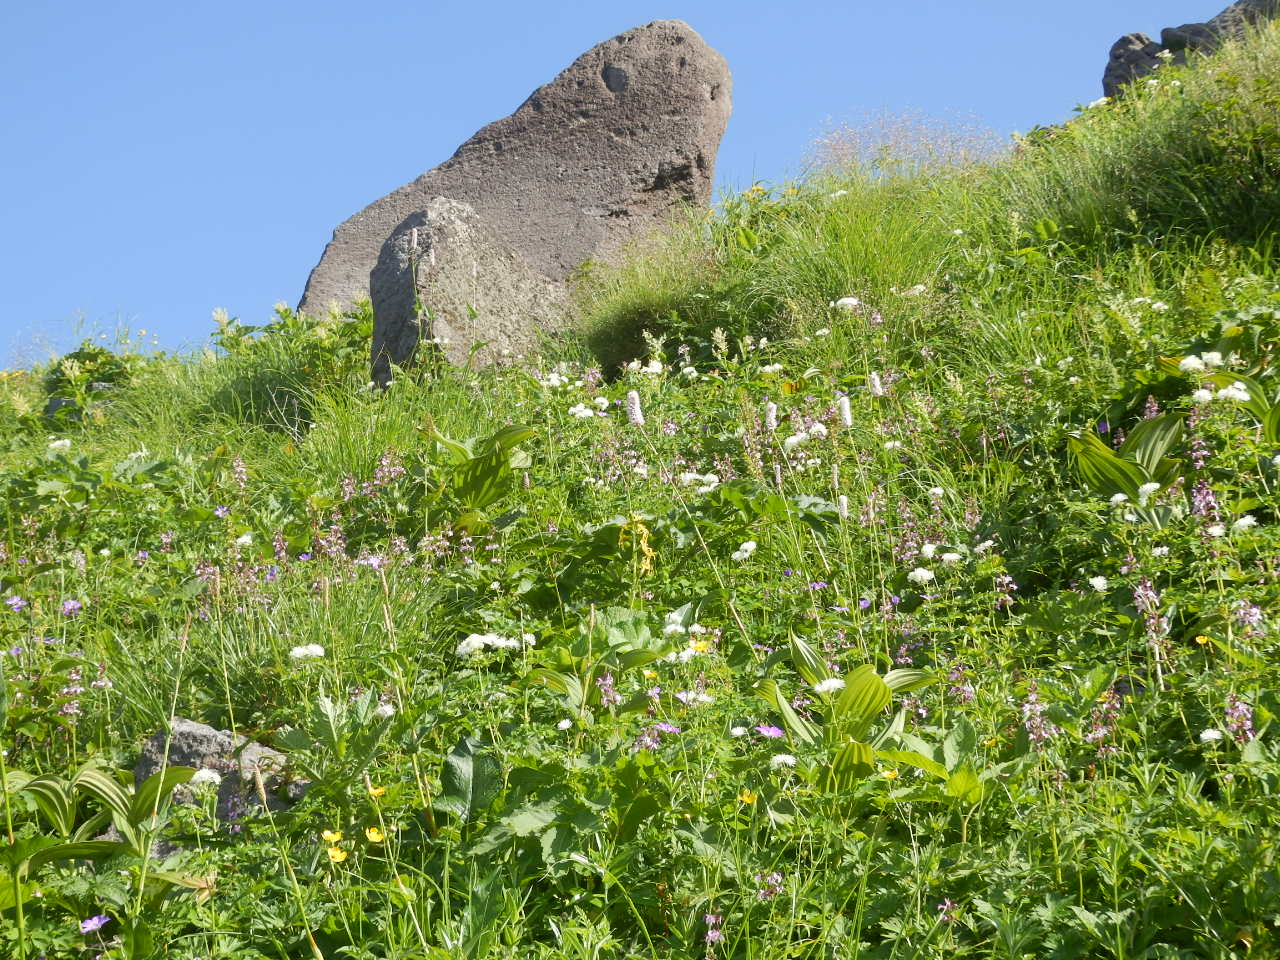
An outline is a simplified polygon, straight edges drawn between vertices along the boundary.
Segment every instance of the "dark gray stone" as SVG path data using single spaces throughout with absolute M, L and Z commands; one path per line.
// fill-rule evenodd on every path
M 630 30 L 587 51 L 550 83 L 535 90 L 513 114 L 483 127 L 448 160 L 341 223 L 307 283 L 298 309 L 312 314 L 346 306 L 371 294 L 371 278 L 388 238 L 438 196 L 469 205 L 506 256 L 517 257 L 546 279 L 562 284 L 586 259 L 607 260 L 630 240 L 661 228 L 682 205 L 704 206 L 710 203 L 716 153 L 730 114 L 731 77 L 726 62 L 685 23 L 669 19 Z M 402 313 L 377 322 L 404 327 Z M 495 281 L 487 276 L 478 278 L 481 285 Z
M 1103 78 L 1104 95 L 1112 97 L 1121 92 L 1123 85 L 1150 74 L 1162 62 L 1161 51 L 1170 54 L 1169 61 L 1175 64 L 1184 63 L 1189 52 L 1211 53 L 1228 39 L 1243 39 L 1249 28 L 1280 16 L 1280 0 L 1239 0 L 1205 23 L 1193 23 L 1162 29 L 1160 43 L 1156 43 L 1144 34 L 1128 34 L 1112 46 Z
M 285 786 L 285 755 L 241 736 L 187 719 L 173 718 L 169 732 L 159 731 L 144 743 L 134 772 L 136 784 L 140 784 L 164 766 L 188 766 L 217 773 L 220 778 L 216 810 L 219 820 L 232 821 L 252 807 L 261 806 L 253 776 L 256 769 L 263 780 L 269 803 L 276 809 L 285 806 L 279 797 L 280 789 Z M 179 798 L 190 798 L 190 791 L 179 787 Z M 165 763 L 166 743 L 169 757 Z

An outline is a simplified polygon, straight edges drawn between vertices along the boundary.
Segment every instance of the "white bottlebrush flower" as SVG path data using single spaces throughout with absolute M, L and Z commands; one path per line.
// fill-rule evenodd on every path
M 1202 388 L 1196 390 L 1191 394 L 1191 398 L 1194 403 L 1202 405 L 1211 402 L 1214 396 L 1212 390 Z
M 847 520 L 849 516 L 849 501 L 847 495 L 838 495 L 837 504 L 838 514 L 842 520 Z
M 1098 575 L 1089 578 L 1088 582 L 1093 589 L 1097 592 L 1102 593 L 1106 592 L 1109 586 L 1109 582 L 1105 576 Z
M 868 375 L 867 383 L 870 394 L 874 397 L 882 397 L 886 395 L 886 391 L 883 385 L 881 378 L 877 372 L 871 371 Z
M 932 543 L 926 542 L 920 547 L 920 555 L 926 559 L 932 559 L 936 553 L 937 545 Z
M 1231 528 L 1233 532 L 1242 532 L 1257 526 L 1258 522 L 1251 514 L 1245 514 L 1234 521 Z
M 730 735 L 736 738 L 744 736 L 749 732 L 747 727 L 743 726 L 735 726 L 730 729 Z
M 837 309 L 850 312 L 856 310 L 861 304 L 860 298 L 852 296 L 846 296 L 831 302 L 830 306 Z
M 788 453 L 809 440 L 809 435 L 805 432 L 800 432 L 792 435 L 785 438 L 782 443 L 784 452 Z
M 907 573 L 907 580 L 912 583 L 919 585 L 924 585 L 934 580 L 935 576 L 934 572 L 926 568 L 918 567 Z
M 770 758 L 770 766 L 775 769 L 784 768 L 794 768 L 798 762 L 795 756 L 788 754 L 776 754 Z
M 1221 353 L 1217 351 L 1210 351 L 1201 354 L 1200 358 L 1206 367 L 1212 368 L 1216 368 L 1223 365 L 1223 358 Z
M 71 448 L 71 440 L 67 438 L 51 440 L 47 445 L 47 450 L 51 453 L 60 453 L 65 452 Z
M 1186 373 L 1192 373 L 1204 371 L 1207 366 L 1201 357 L 1194 355 L 1188 355 L 1181 360 L 1178 365 L 1180 371 Z
M 760 370 L 761 374 L 772 375 L 781 373 L 783 369 L 783 365 L 780 363 L 774 363 L 761 366 Z
M 1217 398 L 1239 402 L 1249 402 L 1250 396 L 1247 386 L 1242 381 L 1237 381 L 1230 386 L 1220 389 L 1217 393 Z
M 373 711 L 374 716 L 381 719 L 386 719 L 394 716 L 395 712 L 395 708 L 393 704 L 389 703 L 380 703 Z
M 316 644 L 294 646 L 290 651 L 290 657 L 295 660 L 315 659 L 322 658 L 326 653 L 322 645 Z
M 1113 505 L 1119 505 L 1128 501 L 1128 496 L 1123 493 L 1116 493 L 1111 496 L 1109 502 Z
M 819 422 L 815 422 L 808 427 L 806 431 L 811 439 L 825 439 L 828 435 L 828 430 L 826 426 Z
M 902 447 L 902 442 L 897 440 L 892 440 L 887 442 L 882 446 L 886 450 L 894 450 Z
M 742 543 L 738 549 L 730 556 L 734 561 L 740 563 L 745 561 L 750 558 L 757 548 L 757 542 L 749 540 Z
M 778 423 L 778 409 L 776 403 L 771 401 L 765 404 L 765 411 L 764 422 L 766 430 L 771 432 L 777 429 Z
M 594 418 L 596 415 L 596 411 L 588 407 L 583 403 L 578 403 L 568 409 L 568 413 L 576 418 Z
M 814 691 L 820 694 L 825 694 L 837 692 L 845 688 L 846 683 L 842 678 L 836 677 L 831 677 L 816 683 L 813 687 Z
M 842 425 L 847 428 L 851 428 L 853 424 L 851 408 L 851 401 L 847 395 L 842 395 L 838 400 L 837 404 Z
M 963 559 L 961 554 L 954 552 L 948 552 L 941 554 L 940 558 L 939 558 L 944 565 L 951 566 L 958 563 Z
M 1226 526 L 1220 523 L 1216 523 L 1208 526 L 1205 531 L 1207 535 L 1213 538 L 1219 538 L 1225 535 L 1226 531 Z
M 1199 739 L 1201 743 L 1209 743 L 1221 741 L 1223 738 L 1223 732 L 1215 728 L 1208 728 L 1201 731 L 1199 735 Z
M 629 422 L 633 425 L 638 426 L 643 426 L 646 422 L 641 407 L 641 403 L 638 391 L 632 390 L 626 394 L 626 410 Z
M 563 731 L 571 729 L 575 722 L 569 718 L 563 718 L 557 724 L 557 729 Z

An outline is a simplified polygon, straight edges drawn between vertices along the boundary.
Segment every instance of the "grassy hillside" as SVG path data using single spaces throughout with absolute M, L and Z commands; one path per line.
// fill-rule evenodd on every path
M 930 151 L 820 167 L 802 183 L 753 187 L 616 268 L 582 271 L 581 333 L 501 368 L 409 370 L 383 394 L 366 384 L 370 316 L 305 319 L 283 309 L 261 330 L 220 317 L 215 350 L 188 358 L 86 348 L 0 382 L 0 794 L 0 957 L 234 958 L 1211 958 L 1280 956 L 1280 751 L 1277 747 L 1280 482 L 1280 269 L 1274 255 L 1280 184 L 1280 37 L 1271 32 L 1191 69 L 1163 69 L 1120 102 L 1093 105 L 1064 127 L 1035 132 L 1001 160 L 959 162 Z M 141 744 L 174 717 L 191 718 L 284 750 L 296 799 L 284 782 L 246 783 L 230 818 L 217 818 L 214 777 L 173 767 L 135 792 L 131 775 Z

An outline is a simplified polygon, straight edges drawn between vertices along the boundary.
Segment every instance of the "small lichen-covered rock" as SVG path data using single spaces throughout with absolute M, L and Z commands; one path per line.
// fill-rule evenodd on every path
M 629 30 L 587 51 L 551 82 L 535 90 L 513 114 L 483 127 L 444 163 L 366 207 L 339 226 L 308 281 L 298 309 L 312 313 L 344 307 L 371 294 L 371 277 L 389 237 L 411 216 L 426 210 L 433 198 L 444 197 L 470 206 L 493 239 L 543 276 L 560 284 L 588 258 L 605 261 L 628 241 L 661 227 L 683 205 L 705 206 L 710 203 L 716 154 L 730 114 L 731 77 L 724 59 L 684 22 L 669 19 Z
M 561 328 L 567 311 L 565 287 L 542 275 L 488 229 L 470 205 L 439 196 L 398 224 L 384 244 L 370 278 L 370 294 L 376 318 L 373 339 L 373 380 L 383 386 L 391 377 L 390 364 L 406 365 L 424 339 L 443 358 L 457 365 L 468 361 L 474 349 L 480 361 L 488 361 L 532 347 L 539 333 Z
M 200 771 L 210 771 L 219 777 L 216 814 L 221 821 L 234 821 L 250 808 L 260 805 L 254 780 L 254 770 L 262 777 L 269 803 L 284 805 L 279 799 L 280 788 L 287 788 L 282 778 L 285 767 L 285 755 L 241 736 L 184 718 L 173 718 L 168 732 L 161 730 L 144 742 L 134 773 L 136 784 L 140 784 L 163 767 L 188 766 Z

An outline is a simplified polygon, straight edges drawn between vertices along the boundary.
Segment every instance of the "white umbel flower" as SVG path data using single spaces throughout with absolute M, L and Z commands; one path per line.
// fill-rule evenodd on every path
M 934 580 L 935 576 L 934 572 L 926 568 L 921 567 L 917 567 L 907 574 L 907 580 L 912 583 L 919 585 L 924 585 Z
M 738 549 L 730 557 L 736 562 L 741 563 L 750 558 L 757 548 L 757 542 L 749 540 L 742 543 Z
M 825 694 L 837 692 L 845 688 L 846 682 L 842 678 L 836 677 L 831 677 L 816 683 L 813 687 L 814 691 L 820 694 Z
M 1251 514 L 1246 514 L 1236 519 L 1232 524 L 1232 531 L 1237 533 L 1242 532 L 1257 526 L 1258 522 Z
M 1201 372 L 1205 370 L 1206 365 L 1201 357 L 1194 355 L 1190 355 L 1185 357 L 1179 362 L 1178 367 L 1181 372 L 1190 373 Z
M 791 768 L 795 767 L 798 761 L 794 755 L 786 754 L 774 754 L 770 760 L 770 766 L 775 769 L 784 768 Z
M 1098 575 L 1089 578 L 1088 582 L 1093 589 L 1098 593 L 1102 593 L 1106 592 L 1109 586 L 1109 582 L 1105 576 Z
M 295 660 L 316 659 L 324 657 L 325 653 L 324 647 L 318 644 L 308 644 L 293 647 L 290 651 L 290 657 Z

